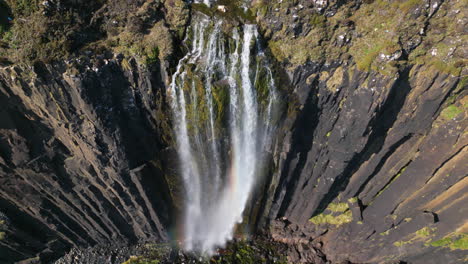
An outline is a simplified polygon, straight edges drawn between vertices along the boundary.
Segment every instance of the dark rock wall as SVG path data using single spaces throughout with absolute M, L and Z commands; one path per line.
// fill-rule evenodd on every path
M 443 260 L 461 261 L 466 251 L 458 249 L 449 253 L 447 249 L 431 246 L 430 243 L 451 235 L 462 236 L 466 231 L 466 198 L 467 142 L 466 129 L 467 125 L 466 110 L 448 119 L 444 111 L 450 96 L 458 96 L 463 103 L 467 100 L 458 78 L 439 73 L 419 65 L 405 70 L 395 77 L 387 77 L 370 73 L 363 73 L 342 65 L 321 72 L 302 70 L 295 72 L 296 92 L 302 98 L 297 115 L 289 117 L 275 155 L 278 169 L 274 183 L 278 183 L 266 213 L 273 222 L 272 232 L 277 239 L 288 242 L 309 241 L 312 237 L 324 242 L 321 248 L 330 260 L 338 262 L 348 260 L 354 263 L 379 262 L 416 259 L 421 263 L 439 263 Z M 338 224 L 340 213 L 329 206 L 342 204 L 352 212 L 350 219 Z M 313 217 L 330 214 L 333 218 L 312 222 L 308 221 Z M 419 237 L 416 231 L 430 229 L 429 233 Z M 330 82 L 337 74 L 340 78 L 339 82 Z M 337 83 L 336 89 L 329 88 Z M 324 76 L 333 76 L 327 80 Z
M 459 12 L 459 1 L 280 1 L 273 5 L 258 5 L 258 21 L 272 54 L 287 74 L 281 86 L 291 90 L 288 94 L 289 108 L 279 132 L 274 157 L 275 172 L 268 186 L 261 223 L 275 239 L 294 245 L 291 253 L 294 262 L 317 262 L 317 254 L 310 254 L 311 250 L 322 252 L 331 262 L 374 263 L 394 263 L 400 261 L 419 263 L 462 263 L 466 261 L 467 218 L 466 174 L 468 167 L 466 128 L 467 124 L 466 60 L 467 48 L 456 41 L 462 38 L 464 30 L 450 28 L 446 25 L 467 25 L 466 16 Z M 454 52 L 439 52 L 442 46 Z
M 32 68 L 12 67 L 2 69 L 0 85 L 1 115 L 0 144 L 0 174 L 2 214 L 5 218 L 6 231 L 5 239 L 0 241 L 2 262 L 25 257 L 56 245 L 62 247 L 91 245 L 101 243 L 135 242 L 139 240 L 167 240 L 166 228 L 172 221 L 173 202 L 166 182 L 162 172 L 164 146 L 161 134 L 167 120 L 156 115 L 164 110 L 163 98 L 164 92 L 161 71 L 156 70 L 152 72 L 139 68 L 131 61 L 131 69 L 123 71 L 117 60 L 105 60 L 107 65 L 74 75 L 67 71 L 64 64 L 37 64 Z M 56 254 L 60 254 L 60 250 L 50 248 Z

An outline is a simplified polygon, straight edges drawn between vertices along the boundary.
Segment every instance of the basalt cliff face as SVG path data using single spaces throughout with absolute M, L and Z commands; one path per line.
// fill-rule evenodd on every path
M 183 206 L 184 190 L 181 183 L 166 91 L 178 60 L 188 51 L 182 43 L 195 12 L 224 19 L 227 28 L 256 22 L 266 53 L 274 64 L 274 75 L 284 103 L 264 177 L 257 184 L 245 212 L 245 222 L 251 232 L 283 245 L 284 253 L 292 263 L 461 263 L 467 262 L 467 138 L 466 43 L 467 1 L 422 0 L 418 1 L 253 1 L 247 11 L 236 7 L 239 1 L 219 1 L 227 6 L 227 12 L 179 0 L 153 1 L 97 1 L 92 6 L 83 1 L 29 1 L 0 1 L 2 43 L 0 53 L 0 263 L 12 263 L 29 259 L 27 263 L 50 263 L 74 248 L 109 245 L 113 246 L 167 242 L 175 239 Z M 108 257 L 104 263 L 118 263 L 123 259 Z M 61 263 L 76 261 L 69 257 Z M 123 256 L 136 253 L 129 250 Z

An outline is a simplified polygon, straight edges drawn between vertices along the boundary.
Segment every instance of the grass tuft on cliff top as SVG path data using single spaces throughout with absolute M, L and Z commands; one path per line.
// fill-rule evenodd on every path
M 461 34 L 463 26 L 464 13 L 458 10 L 464 10 L 468 7 L 466 1 L 445 1 L 435 7 L 427 5 L 426 1 L 420 0 L 399 1 L 378 0 L 374 1 L 366 1 L 356 10 L 349 4 L 340 5 L 335 14 L 327 17 L 307 9 L 299 10 L 295 20 L 279 15 L 294 9 L 294 3 L 290 1 L 284 1 L 280 4 L 276 4 L 277 12 L 271 14 L 271 19 L 281 19 L 283 23 L 282 28 L 274 32 L 266 30 L 266 36 L 270 35 L 269 48 L 277 60 L 293 67 L 305 64 L 308 61 L 322 62 L 346 59 L 351 56 L 360 71 L 375 71 L 385 75 L 393 75 L 402 67 L 406 65 L 423 64 L 429 65 L 441 72 L 456 76 L 460 75 L 461 71 L 467 64 L 464 46 L 467 40 L 466 36 Z M 300 34 L 296 35 L 294 25 L 300 24 L 303 28 Z M 435 12 L 428 17 L 429 12 Z

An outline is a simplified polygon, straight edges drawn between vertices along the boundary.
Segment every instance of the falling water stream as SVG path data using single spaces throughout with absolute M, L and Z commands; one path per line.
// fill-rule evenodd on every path
M 173 115 L 174 127 L 180 164 L 180 171 L 183 178 L 186 195 L 184 219 L 183 241 L 185 249 L 211 254 L 215 248 L 223 245 L 232 238 L 235 226 L 243 221 L 243 213 L 251 193 L 259 177 L 274 127 L 272 122 L 278 100 L 278 92 L 266 57 L 260 43 L 256 25 L 226 26 L 227 22 L 220 18 L 210 18 L 198 13 L 193 18 L 185 43 L 190 49 L 186 56 L 180 60 L 168 91 Z

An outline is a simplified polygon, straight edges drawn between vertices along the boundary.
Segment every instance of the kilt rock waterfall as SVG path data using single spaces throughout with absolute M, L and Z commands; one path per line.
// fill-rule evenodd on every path
M 186 43 L 190 43 L 192 47 L 189 53 L 181 59 L 172 80 L 169 91 L 181 170 L 183 176 L 186 195 L 184 230 L 184 245 L 187 250 L 199 250 L 212 253 L 216 246 L 223 246 L 227 240 L 232 239 L 235 223 L 242 223 L 242 214 L 262 168 L 262 164 L 274 127 L 272 123 L 278 102 L 278 94 L 268 61 L 259 42 L 256 25 L 246 24 L 238 28 L 234 28 L 227 34 L 222 32 L 223 20 L 211 20 L 203 15 L 199 15 L 190 27 Z

